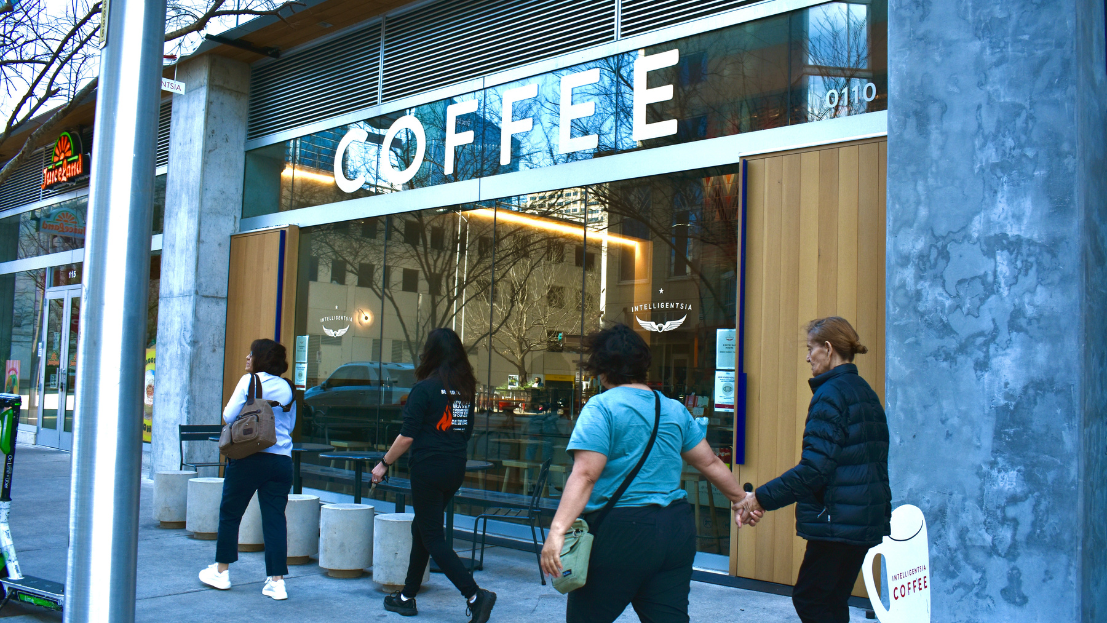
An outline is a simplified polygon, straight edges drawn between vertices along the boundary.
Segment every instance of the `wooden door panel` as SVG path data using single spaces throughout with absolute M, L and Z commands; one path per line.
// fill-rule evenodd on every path
M 794 466 L 799 460 L 807 408 L 811 396 L 803 326 L 813 318 L 839 314 L 852 322 L 871 353 L 857 357 L 858 370 L 884 400 L 884 296 L 886 140 L 879 140 L 758 157 L 747 160 L 746 193 L 745 369 L 747 373 L 747 429 L 746 464 L 734 466 L 739 481 L 757 486 Z M 739 535 L 732 525 L 731 570 L 734 575 L 793 585 L 807 544 L 794 535 L 794 506 L 769 514 L 756 528 L 743 530 Z M 865 595 L 860 582 L 853 593 Z

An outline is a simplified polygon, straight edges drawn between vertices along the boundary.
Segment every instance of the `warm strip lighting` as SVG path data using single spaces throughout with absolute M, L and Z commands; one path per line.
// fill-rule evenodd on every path
M 292 166 L 287 166 L 282 172 L 282 177 L 294 177 L 296 179 L 301 179 L 305 178 L 323 183 L 332 184 L 334 183 L 334 179 L 333 175 L 326 175 L 303 170 L 304 169 L 294 170 Z
M 585 235 L 584 228 L 571 226 L 560 222 L 521 214 L 506 210 L 495 211 L 487 208 L 481 208 L 462 213 L 466 215 L 491 219 L 495 218 L 500 221 L 528 226 L 543 230 L 576 237 L 583 239 Z M 638 247 L 640 240 L 625 237 L 605 232 L 595 232 L 591 235 L 607 242 L 633 247 Z

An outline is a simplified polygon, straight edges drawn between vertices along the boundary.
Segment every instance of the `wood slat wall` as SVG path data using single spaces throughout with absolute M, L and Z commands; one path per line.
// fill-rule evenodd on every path
M 223 400 L 224 405 L 244 372 L 245 357 L 253 340 L 260 338 L 274 338 L 276 331 L 278 289 L 283 286 L 280 334 L 279 340 L 288 350 L 290 369 L 285 376 L 292 379 L 291 365 L 294 337 L 294 320 L 298 239 L 298 228 L 290 227 L 286 229 L 236 235 L 231 237 L 224 367 Z M 283 230 L 285 234 L 285 246 L 283 284 L 278 284 L 280 249 L 280 237 Z
M 870 353 L 856 357 L 859 372 L 884 400 L 885 219 L 886 139 L 750 158 L 747 182 L 746 366 L 748 387 L 746 463 L 733 469 L 740 482 L 758 486 L 793 467 L 799 461 L 806 414 L 811 395 L 803 325 L 813 318 L 838 315 L 852 322 Z M 794 506 L 768 514 L 757 527 L 738 531 L 731 526 L 731 572 L 735 575 L 789 585 L 794 584 L 807 543 L 795 535 Z M 857 583 L 853 594 L 864 596 L 863 583 Z

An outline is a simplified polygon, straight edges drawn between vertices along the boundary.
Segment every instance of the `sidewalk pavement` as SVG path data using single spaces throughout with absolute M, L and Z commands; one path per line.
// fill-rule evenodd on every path
M 342 622 L 401 621 L 402 616 L 384 611 L 380 604 L 385 592 L 368 577 L 350 580 L 328 578 L 316 564 L 292 566 L 286 581 L 289 599 L 279 603 L 261 595 L 264 578 L 263 553 L 241 553 L 239 562 L 231 566 L 232 590 L 220 592 L 202 585 L 196 577 L 199 570 L 214 560 L 215 542 L 190 539 L 184 530 L 161 530 L 152 517 L 152 482 L 143 480 L 140 516 L 136 620 L 146 622 L 274 621 L 279 620 Z M 11 530 L 24 574 L 60 581 L 65 579 L 71 454 L 42 447 L 20 445 L 17 450 L 12 490 Z M 549 623 L 564 622 L 565 597 L 538 582 L 536 559 L 531 553 L 491 547 L 486 551 L 485 570 L 477 573 L 477 582 L 499 595 L 492 621 Z M 692 582 L 690 616 L 692 621 L 755 621 L 759 623 L 793 623 L 799 621 L 788 597 Z M 462 598 L 441 574 L 434 574 L 418 597 L 419 621 L 468 622 Z M 60 614 L 11 602 L 0 611 L 2 622 L 62 621 Z M 864 611 L 851 608 L 851 623 L 864 623 Z M 639 621 L 630 607 L 618 622 Z

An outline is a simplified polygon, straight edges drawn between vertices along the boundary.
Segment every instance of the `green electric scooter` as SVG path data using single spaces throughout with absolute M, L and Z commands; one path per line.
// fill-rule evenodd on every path
M 0 485 L 0 555 L 3 565 L 0 569 L 0 584 L 3 590 L 3 600 L 0 604 L 0 610 L 11 599 L 61 612 L 64 604 L 64 584 L 24 575 L 21 572 L 9 526 L 9 516 L 11 504 L 10 495 L 18 426 L 18 417 L 21 406 L 21 397 L 17 395 L 0 393 L 0 450 L 5 456 L 3 479 Z

